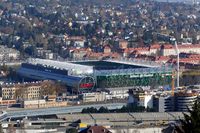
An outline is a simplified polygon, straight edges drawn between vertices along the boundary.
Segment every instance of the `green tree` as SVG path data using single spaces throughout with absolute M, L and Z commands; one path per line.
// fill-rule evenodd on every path
M 88 112 L 91 113 L 97 113 L 98 111 L 96 108 L 92 107 L 88 109 Z
M 89 108 L 84 108 L 82 111 L 82 113 L 98 113 L 98 110 L 96 108 L 92 107 L 87 107 Z
M 71 129 L 67 129 L 66 132 L 67 133 L 78 133 L 78 130 L 75 128 L 69 128 Z
M 183 113 L 184 115 L 184 119 L 179 121 L 182 123 L 180 125 L 176 125 L 175 127 L 175 131 L 178 133 L 200 133 L 200 104 L 197 100 L 195 103 L 196 104 L 194 104 L 192 109 L 187 108 L 189 109 L 188 110 L 189 114 Z
M 88 113 L 86 108 L 83 108 L 82 111 L 82 113 Z
M 99 108 L 98 113 L 109 113 L 109 112 L 108 108 L 102 106 L 102 107 Z

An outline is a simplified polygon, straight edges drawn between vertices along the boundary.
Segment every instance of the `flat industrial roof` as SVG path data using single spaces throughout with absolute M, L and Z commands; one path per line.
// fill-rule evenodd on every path
M 163 121 L 161 120 L 172 121 L 179 120 L 180 118 L 184 118 L 184 116 L 182 112 L 143 112 L 139 113 L 135 112 L 137 113 L 99 113 L 93 114 L 95 113 L 85 114 L 60 114 L 56 116 L 59 118 L 64 118 L 68 121 L 71 122 L 75 121 L 80 120 L 83 122 L 84 122 L 94 121 L 94 119 L 97 121 L 107 122 L 111 122 L 130 121 Z

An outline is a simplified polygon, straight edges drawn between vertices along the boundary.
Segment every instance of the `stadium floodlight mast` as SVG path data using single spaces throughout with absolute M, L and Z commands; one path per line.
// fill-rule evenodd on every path
M 172 42 L 175 46 L 175 48 L 177 56 L 177 89 L 179 86 L 179 51 L 176 38 L 172 37 L 170 37 L 170 42 Z

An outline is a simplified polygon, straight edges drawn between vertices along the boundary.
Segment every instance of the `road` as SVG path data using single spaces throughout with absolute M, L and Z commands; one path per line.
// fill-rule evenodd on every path
M 113 109 L 120 108 L 125 105 L 127 104 L 125 103 L 110 103 L 106 104 L 102 104 L 88 105 L 71 106 L 65 107 L 59 107 L 38 109 L 16 110 L 7 110 L 7 118 L 13 118 L 26 117 L 35 116 L 48 115 L 59 114 L 72 113 L 81 112 L 83 108 L 93 107 L 98 109 L 102 106 L 107 107 L 109 109 Z

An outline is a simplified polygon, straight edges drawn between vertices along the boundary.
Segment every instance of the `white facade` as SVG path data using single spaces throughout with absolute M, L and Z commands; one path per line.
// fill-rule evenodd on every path
M 79 41 L 75 41 L 74 44 L 75 42 L 75 46 L 80 47 L 84 47 L 84 45 L 85 41 L 81 40 Z
M 176 55 L 176 53 L 175 49 L 164 49 L 162 53 L 163 56 Z M 180 50 L 179 52 L 181 52 Z
M 195 53 L 200 54 L 200 46 L 190 45 L 180 45 L 178 46 L 179 50 L 179 53 Z M 163 56 L 176 55 L 176 51 L 175 48 L 167 48 L 162 50 L 164 51 L 162 52 Z
M 112 99 L 123 99 L 128 98 L 129 94 L 128 96 L 128 91 L 130 88 L 129 87 L 125 88 L 119 88 L 121 87 L 117 88 L 107 88 L 106 90 L 110 92 L 107 94 L 106 93 L 106 98 L 107 100 Z
M 94 102 L 105 101 L 106 99 L 106 93 L 104 92 L 95 92 L 93 93 L 83 93 L 82 95 L 83 97 L 82 98 L 83 102 Z
M 162 133 L 162 128 L 160 127 L 151 127 L 147 128 L 130 128 L 126 129 L 128 128 L 113 129 L 108 129 L 113 133 Z
M 148 94 L 146 95 L 145 95 L 139 98 L 138 105 L 143 106 L 146 108 L 149 107 L 149 108 L 153 108 L 153 96 L 149 94 Z
M 23 102 L 24 106 L 28 105 L 32 105 L 45 104 L 47 102 L 43 99 L 39 100 L 27 100 Z
M 150 107 L 148 108 L 153 108 L 153 95 L 151 94 L 147 94 L 142 92 L 142 93 L 137 92 L 134 94 L 129 93 L 128 100 L 128 104 L 135 103 L 139 106 L 144 106 L 145 108 Z
M 176 49 L 174 45 L 165 45 L 167 46 L 162 49 L 159 48 L 161 47 L 156 48 L 144 49 L 146 48 L 140 49 L 134 49 L 137 50 L 140 54 L 147 55 L 153 55 L 161 52 L 163 56 L 176 55 Z M 198 44 L 199 45 L 195 45 L 188 43 L 187 44 L 179 45 L 178 44 L 179 52 L 182 53 L 195 53 L 200 54 L 200 45 Z M 128 56 L 126 54 L 128 53 L 124 53 L 124 56 Z
M 5 60 L 6 61 L 19 59 L 20 53 L 20 52 L 14 49 L 5 47 L 6 46 L 0 46 L 0 60 Z

